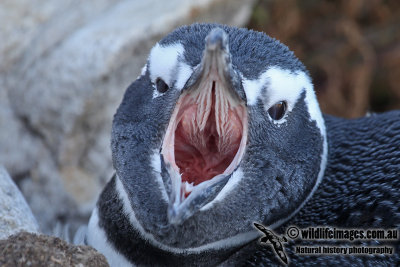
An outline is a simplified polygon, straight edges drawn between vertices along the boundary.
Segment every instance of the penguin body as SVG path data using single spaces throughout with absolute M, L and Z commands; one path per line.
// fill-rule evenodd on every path
M 295 225 L 301 228 L 307 228 L 311 226 L 327 226 L 345 229 L 400 229 L 400 111 L 392 111 L 384 113 L 350 120 L 324 115 L 326 125 L 329 147 L 328 162 L 323 181 L 313 196 L 295 217 L 274 231 L 284 234 L 289 225 Z M 285 248 L 290 260 L 289 266 L 307 266 L 311 264 L 325 266 L 400 266 L 400 239 L 396 241 L 379 241 L 343 242 L 299 241 L 286 244 Z M 394 249 L 394 255 L 319 255 L 313 256 L 295 254 L 295 245 L 302 246 L 332 246 L 347 247 L 358 246 L 373 247 L 386 246 Z M 231 261 L 248 266 L 282 266 L 271 250 L 267 247 L 260 246 L 254 242 L 248 252 Z
M 374 182 L 375 175 L 389 174 L 383 181 L 392 185 L 390 193 L 380 194 L 377 203 L 396 204 L 395 197 L 400 188 L 399 183 L 391 178 L 399 168 L 399 113 L 393 112 L 391 119 L 386 121 L 386 127 L 393 125 L 392 138 L 383 139 L 391 143 L 385 149 L 392 149 L 387 162 L 382 157 L 375 158 L 387 168 L 373 175 L 362 176 L 366 170 L 374 171 L 373 164 L 361 160 L 352 173 L 352 159 L 357 156 L 350 146 L 368 149 L 368 143 L 380 155 L 379 145 L 381 141 L 369 124 L 379 120 L 380 114 L 354 125 L 354 134 L 347 120 L 326 117 L 330 133 L 326 134 L 324 119 L 320 111 L 308 73 L 287 47 L 261 33 L 214 24 L 196 24 L 178 29 L 163 39 L 152 49 L 141 76 L 128 88 L 113 121 L 112 142 L 113 162 L 116 172 L 101 195 L 89 223 L 87 242 L 105 255 L 111 266 L 147 265 L 158 266 L 202 266 L 261 262 L 274 264 L 268 254 L 262 255 L 255 241 L 260 235 L 253 227 L 253 222 L 260 222 L 273 229 L 292 223 L 300 225 L 330 224 L 345 225 L 344 210 L 356 196 L 357 200 L 371 192 L 371 188 L 365 187 L 356 179 L 366 179 L 378 187 L 381 180 Z M 399 203 L 391 209 L 392 225 L 399 227 Z M 346 168 L 351 179 L 342 183 L 340 188 L 333 185 L 347 177 L 339 176 L 340 167 Z M 354 135 L 363 129 L 373 136 Z M 328 156 L 328 141 L 332 150 Z M 306 263 L 299 257 L 298 264 Z M 328 169 L 323 179 L 327 161 Z M 335 125 L 346 126 L 342 130 Z

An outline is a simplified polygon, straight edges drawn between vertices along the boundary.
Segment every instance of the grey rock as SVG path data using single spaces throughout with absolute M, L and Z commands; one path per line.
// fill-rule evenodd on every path
M 13 111 L 10 105 L 7 92 L 2 82 L 0 74 L 0 164 L 6 166 L 9 172 L 16 176 L 26 174 L 29 170 L 34 168 L 37 163 L 37 155 L 43 152 L 44 148 L 37 137 L 28 131 L 26 131 L 22 121 L 18 120 Z
M 94 249 L 88 246 L 76 246 L 69 244 L 58 238 L 50 236 L 33 234 L 25 232 L 22 232 L 9 237 L 7 240 L 0 240 L 0 266 L 4 267 L 25 266 L 46 266 L 50 267 L 54 266 L 82 266 L 105 267 L 109 266 L 105 257 Z
M 32 213 L 23 196 L 11 178 L 8 174 L 4 167 L 0 166 L 0 240 L 5 239 L 9 236 L 16 233 L 21 231 L 36 232 L 38 231 L 38 226 L 36 221 Z
M 58 219 L 64 222 L 84 222 L 88 217 L 102 188 L 112 174 L 111 152 L 109 147 L 112 117 L 126 88 L 139 74 L 151 46 L 163 36 L 177 26 L 194 22 L 211 21 L 239 26 L 244 25 L 249 18 L 254 1 L 228 0 L 201 0 L 197 1 L 175 0 L 168 1 L 158 0 L 140 1 L 122 0 L 118 1 L 98 0 L 88 2 L 75 0 L 32 1 L 26 0 L 15 1 L 6 0 L 0 2 L 0 78 L 0 162 L 8 168 L 13 177 L 17 177 L 20 187 L 38 220 L 43 231 L 49 233 Z

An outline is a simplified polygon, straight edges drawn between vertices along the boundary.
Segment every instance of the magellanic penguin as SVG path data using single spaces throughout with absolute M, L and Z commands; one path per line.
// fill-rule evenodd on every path
M 116 173 L 104 189 L 92 214 L 88 228 L 87 243 L 105 255 L 111 266 L 149 266 L 282 265 L 271 249 L 256 242 L 260 235 L 252 224 L 258 222 L 282 234 L 282 228 L 293 223 L 300 226 L 321 225 L 352 227 L 400 227 L 400 111 L 354 120 L 346 120 L 322 115 L 313 88 L 309 74 L 303 65 L 286 46 L 262 33 L 215 24 L 195 24 L 177 29 L 157 43 L 152 49 L 140 76 L 128 88 L 114 118 L 112 133 L 112 156 Z M 399 264 L 399 254 L 390 257 L 332 256 L 308 257 L 295 254 L 293 241 L 285 245 L 289 265 L 306 265 L 313 262 L 321 265 L 348 264 Z

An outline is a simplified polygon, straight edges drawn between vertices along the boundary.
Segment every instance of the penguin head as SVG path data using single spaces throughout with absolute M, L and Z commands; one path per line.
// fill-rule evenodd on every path
M 118 177 L 117 188 L 133 227 L 150 243 L 162 249 L 176 252 L 195 253 L 205 250 L 239 246 L 255 238 L 259 235 L 252 226 L 255 221 L 274 228 L 287 220 L 296 213 L 313 193 L 323 176 L 327 154 L 327 143 L 323 118 L 319 108 L 310 78 L 304 66 L 286 46 L 262 33 L 215 24 L 195 24 L 179 28 L 164 38 L 153 47 L 141 74 L 127 90 L 114 118 L 112 136 L 113 163 Z

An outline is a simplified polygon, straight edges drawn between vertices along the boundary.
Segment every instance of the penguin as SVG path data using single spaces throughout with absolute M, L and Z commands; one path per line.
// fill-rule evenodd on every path
M 321 114 L 310 76 L 305 67 L 285 45 L 261 32 L 215 24 L 195 24 L 178 28 L 158 42 L 152 49 L 139 77 L 128 87 L 113 120 L 111 147 L 115 174 L 103 190 L 89 220 L 86 242 L 105 255 L 111 266 L 282 266 L 282 262 L 273 253 L 270 246 L 261 246 L 257 241 L 261 234 L 252 226 L 257 222 L 281 235 L 287 225 L 324 225 L 350 227 L 400 227 L 400 111 L 395 111 L 354 120 L 347 120 Z M 306 257 L 295 254 L 295 241 L 288 240 L 285 250 L 289 265 L 304 266 L 311 263 L 326 265 L 344 264 L 399 264 L 399 254 L 388 257 L 356 257 L 336 256 Z M 400 251 L 399 242 L 394 245 Z

